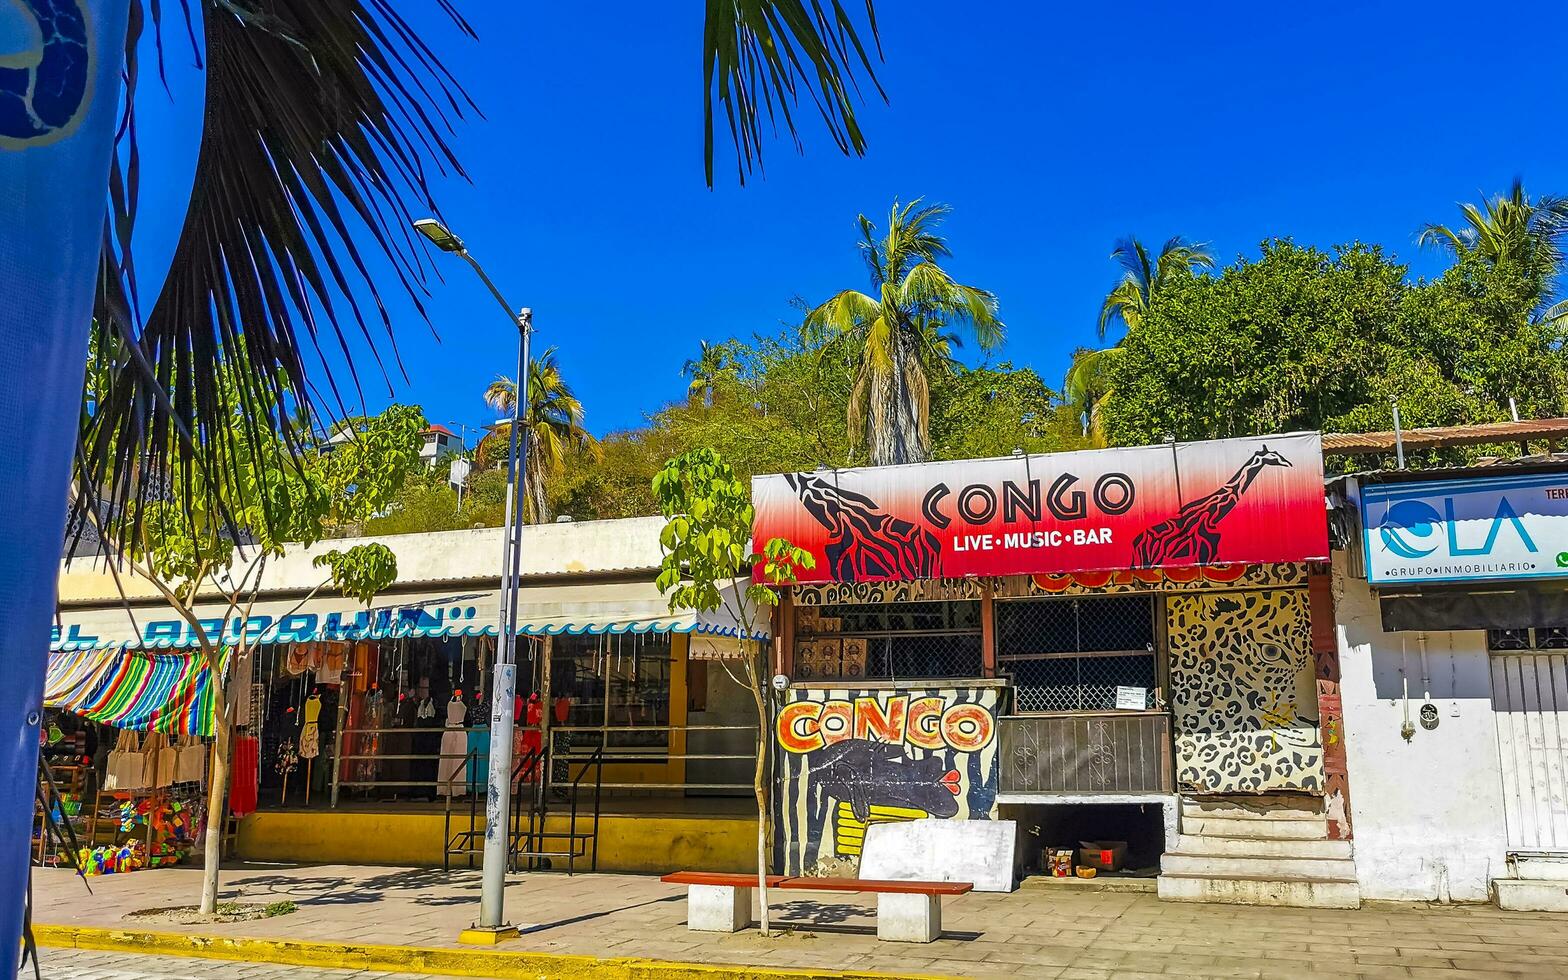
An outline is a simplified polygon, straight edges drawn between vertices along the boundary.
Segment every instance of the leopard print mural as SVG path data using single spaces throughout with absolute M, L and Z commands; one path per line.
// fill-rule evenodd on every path
M 1307 592 L 1303 588 L 1253 591 L 1175 594 L 1166 598 L 1173 715 L 1176 722 L 1177 778 L 1184 791 L 1204 793 L 1251 793 L 1284 790 L 1321 793 L 1323 788 L 1323 749 L 1319 727 Z

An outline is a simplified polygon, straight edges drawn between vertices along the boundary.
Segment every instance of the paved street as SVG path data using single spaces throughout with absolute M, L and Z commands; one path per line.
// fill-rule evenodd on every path
M 1154 974 L 1211 977 L 1289 978 L 1330 976 L 1464 978 L 1568 977 L 1568 916 L 1502 911 L 1488 905 L 1432 906 L 1374 903 L 1356 911 L 1293 909 L 1164 903 L 1151 894 L 1071 891 L 1032 885 L 1010 895 L 972 894 L 944 904 L 945 937 L 929 945 L 882 944 L 874 936 L 874 903 L 868 896 L 797 893 L 773 896 L 773 915 L 786 931 L 766 940 L 753 930 L 733 935 L 688 932 L 684 890 L 644 876 L 534 874 L 515 876 L 508 890 L 508 914 L 529 926 L 521 938 L 504 946 L 508 952 L 560 953 L 774 967 L 982 977 L 1072 978 L 1081 980 Z M 270 919 L 200 926 L 136 924 L 122 918 L 134 910 L 189 904 L 198 892 L 200 870 L 179 868 L 94 879 L 91 897 L 67 871 L 39 871 L 35 919 L 39 924 L 276 939 L 451 948 L 476 911 L 479 883 L 475 874 L 414 868 L 237 866 L 224 872 L 225 898 L 255 902 L 296 901 L 299 912 Z M 194 961 L 169 975 L 219 977 L 220 963 Z
M 382 973 L 344 970 L 326 970 L 307 967 L 260 964 L 101 951 L 42 949 L 40 959 L 43 980 L 283 980 L 443 980 L 426 975 Z M 30 965 L 19 973 L 18 980 L 33 980 L 34 974 Z

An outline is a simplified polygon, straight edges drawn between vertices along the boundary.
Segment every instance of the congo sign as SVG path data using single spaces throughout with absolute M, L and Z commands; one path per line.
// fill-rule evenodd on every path
M 1321 439 L 1316 433 L 994 459 L 758 476 L 753 482 L 755 542 L 781 537 L 814 554 L 816 568 L 802 572 L 801 582 L 862 582 L 1181 567 L 1323 560 L 1329 555 L 1322 480 Z
M 850 690 L 792 689 L 773 729 L 779 752 L 780 785 L 778 794 L 780 863 L 791 874 L 840 870 L 858 858 L 869 823 L 926 819 L 993 819 L 999 772 L 997 727 L 998 687 L 952 687 L 915 690 Z
M 899 694 L 885 699 L 867 695 L 851 700 L 797 701 L 782 708 L 776 726 L 779 745 L 787 752 L 803 754 L 853 738 L 893 744 L 905 744 L 931 750 L 951 749 L 963 752 L 978 752 L 990 744 L 995 736 L 996 721 L 989 709 L 977 703 L 949 703 L 941 696 L 914 697 Z
M 1568 474 L 1532 474 L 1409 483 L 1363 485 L 1360 489 L 1363 543 L 1368 579 L 1373 584 L 1568 577 Z

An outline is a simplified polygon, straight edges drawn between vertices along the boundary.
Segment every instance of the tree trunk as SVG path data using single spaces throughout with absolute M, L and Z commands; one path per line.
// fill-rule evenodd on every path
M 227 793 L 232 746 L 232 731 L 234 679 L 230 678 L 223 686 L 222 697 L 215 697 L 215 741 L 209 773 L 209 784 L 203 858 L 203 877 L 200 913 L 205 916 L 214 915 L 217 909 L 222 839 L 226 813 Z M 210 653 L 207 657 L 210 676 L 217 683 L 222 683 L 221 657 Z M 236 674 L 243 658 L 236 656 L 235 660 Z
M 768 722 L 765 698 L 755 656 L 748 654 L 746 660 L 747 674 L 758 715 L 759 736 L 757 745 L 754 775 L 754 792 L 758 809 L 757 838 L 758 886 L 760 915 L 759 920 L 761 933 L 765 936 L 770 934 L 767 876 L 769 864 L 767 857 L 767 821 L 768 813 L 766 777 L 767 750 L 769 742 Z

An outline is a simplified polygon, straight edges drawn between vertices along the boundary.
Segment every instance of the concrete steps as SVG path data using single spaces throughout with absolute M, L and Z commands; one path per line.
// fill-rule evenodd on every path
M 1294 840 L 1327 840 L 1327 824 L 1322 817 L 1311 819 L 1273 818 L 1191 818 L 1183 816 L 1182 831 L 1189 835 L 1253 839 Z
M 1568 881 L 1547 879 L 1500 879 L 1493 880 L 1494 895 L 1497 905 L 1502 909 L 1516 911 L 1537 911 L 1568 912 Z
M 1302 907 L 1357 908 L 1361 903 L 1351 842 L 1330 840 L 1320 798 L 1287 795 L 1283 797 L 1183 799 L 1181 833 L 1176 848 L 1162 856 L 1157 892 L 1163 900 Z
M 1158 880 L 1158 895 L 1161 900 L 1252 905 L 1348 909 L 1359 908 L 1361 903 L 1359 888 L 1356 882 L 1305 878 L 1263 878 L 1184 876 L 1161 876 Z
M 1176 853 L 1193 854 L 1247 856 L 1270 856 L 1282 858 L 1348 859 L 1353 856 L 1350 841 L 1322 839 L 1284 839 L 1229 837 L 1182 834 L 1179 838 Z

